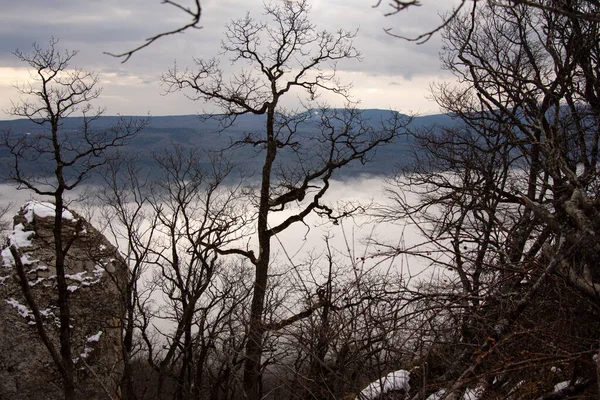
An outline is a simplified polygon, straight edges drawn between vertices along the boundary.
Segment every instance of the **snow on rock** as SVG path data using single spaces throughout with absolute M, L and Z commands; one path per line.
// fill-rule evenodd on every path
M 507 397 L 511 397 L 509 396 L 516 394 L 519 390 L 525 383 L 525 382 L 526 381 L 522 380 L 517 383 L 517 384 L 513 386 L 507 395 Z
M 101 265 L 95 265 L 94 268 L 93 273 L 97 279 L 101 279 L 103 277 L 105 270 Z M 110 262 L 111 263 L 115 262 L 117 260 L 111 259 Z
M 9 298 L 11 299 L 5 299 L 5 302 L 11 306 L 16 309 L 20 316 L 27 319 L 32 318 L 33 318 L 33 315 L 29 308 L 24 305 L 21 304 L 13 298 Z
M 93 352 L 94 348 L 89 346 L 88 343 L 96 343 L 100 341 L 100 338 L 104 332 L 100 331 L 97 333 L 87 338 L 83 351 L 77 358 L 73 359 L 73 362 L 76 363 L 81 359 L 85 360 L 88 359 L 92 352 Z
M 52 317 L 53 319 L 55 316 L 55 315 L 51 307 L 46 309 L 40 310 L 40 315 L 44 316 L 44 317 L 48 318 Z
M 557 383 L 554 387 L 554 393 L 556 393 L 560 392 L 565 389 L 571 385 L 571 381 L 562 381 L 564 382 Z M 582 382 L 582 380 L 583 379 L 579 378 L 575 381 L 575 384 L 578 384 Z
M 104 269 L 99 265 L 95 265 L 94 270 L 90 272 L 86 271 L 82 271 L 78 273 L 74 274 L 65 274 L 65 278 L 80 283 L 84 287 L 88 287 L 96 284 L 100 282 L 102 278 L 104 273 Z M 71 292 L 73 292 L 81 286 L 76 285 L 72 285 L 67 289 Z
M 28 325 L 33 325 L 35 324 L 33 312 L 30 309 L 30 308 L 20 303 L 13 298 L 8 298 L 10 299 L 5 299 L 5 303 L 6 303 L 16 309 L 19 315 L 24 318 L 28 320 Z M 39 310 L 40 316 L 51 319 L 57 319 L 52 308 L 47 308 Z
M 23 232 L 29 235 L 20 234 L 14 235 L 14 231 L 9 238 L 9 244 L 20 248 L 29 247 L 32 243 L 27 239 L 34 232 Z M 13 268 L 14 264 L 14 259 L 11 252 L 9 247 L 7 247 L 0 252 L 3 261 L 2 264 L 5 268 Z M 31 265 L 37 262 L 39 260 L 31 259 L 24 253 L 21 258 L 22 265 Z
M 14 226 L 12 231 L 8 238 L 9 242 L 9 246 L 3 249 L 0 254 L 2 258 L 3 262 L 3 266 L 8 268 L 12 268 L 14 264 L 14 260 L 9 247 L 13 245 L 18 248 L 22 248 L 29 247 L 32 245 L 30 238 L 35 232 L 31 231 L 26 231 L 25 226 L 21 223 Z M 24 255 L 21 259 L 24 265 L 28 265 L 33 264 L 36 260 L 31 259 Z
M 70 246 L 65 261 L 65 273 L 70 294 L 70 321 L 73 357 L 79 362 L 78 368 L 85 369 L 89 365 L 94 371 L 94 375 L 83 374 L 78 381 L 78 387 L 87 395 L 81 398 L 98 399 L 105 398 L 107 389 L 115 399 L 119 396 L 117 384 L 122 373 L 119 361 L 122 350 L 120 338 L 120 324 L 122 313 L 120 305 L 121 293 L 120 282 L 124 282 L 127 276 L 127 267 L 117 250 L 101 233 L 75 212 L 64 210 L 63 236 L 69 240 Z M 24 297 L 16 275 L 15 263 L 9 248 L 5 246 L 0 249 L 0 329 L 0 366 L 13 365 L 12 370 L 0 367 L 0 397 L 11 399 L 27 399 L 60 398 L 60 389 L 53 386 L 56 375 L 52 358 L 39 337 L 32 311 Z M 18 247 L 32 295 L 37 303 L 42 322 L 51 340 L 57 343 L 61 324 L 57 303 L 57 285 L 56 256 L 54 246 L 54 220 L 56 208 L 52 203 L 28 202 L 13 218 L 13 232 L 9 236 L 10 244 Z M 107 279 L 108 272 L 116 279 Z
M 428 396 L 426 400 L 441 400 L 445 394 L 447 392 L 443 389 L 440 390 Z
M 35 286 L 40 283 L 46 280 L 45 278 L 39 277 L 32 281 L 30 281 L 28 282 L 30 287 Z
M 379 398 L 383 394 L 395 391 L 403 391 L 407 394 L 410 389 L 409 378 L 410 380 L 410 373 L 405 370 L 399 370 L 388 373 L 390 374 L 373 382 L 360 392 L 356 399 L 357 400 L 374 400 Z
M 87 279 L 89 279 L 90 278 L 84 276 L 87 274 L 87 271 L 82 271 L 76 274 L 65 274 L 65 278 L 75 281 L 79 282 L 83 282 Z
M 559 383 L 554 386 L 554 393 L 556 393 L 568 387 L 570 382 L 571 381 L 564 381 Z
M 32 269 L 27 272 L 29 274 L 37 273 L 39 271 L 48 271 L 48 267 L 44 265 L 40 265 L 42 266 L 37 266 L 37 267 Z
M 14 260 L 10 251 L 8 247 L 4 248 L 0 254 L 2 258 L 2 263 L 3 267 L 8 268 L 12 268 L 14 264 Z
M 31 247 L 31 242 L 28 238 L 35 233 L 32 231 L 24 231 L 24 224 L 17 224 L 13 229 L 13 231 L 9 237 L 10 243 L 15 246 L 19 248 L 24 247 Z
M 483 393 L 484 389 L 480 386 L 474 389 L 467 388 L 463 395 L 462 400 L 478 400 Z M 441 389 L 436 392 L 428 396 L 426 400 L 440 400 L 444 397 L 446 393 L 446 389 Z
M 30 258 L 27 254 L 23 254 L 21 257 L 21 261 L 23 265 L 32 265 L 38 262 L 40 261 L 34 258 Z M 36 270 L 42 270 L 37 268 L 45 268 L 43 267 L 37 267 Z M 28 273 L 31 273 L 31 271 L 28 271 Z M 46 267 L 45 267 L 46 269 L 48 268 Z
M 463 400 L 478 400 L 482 394 L 484 390 L 482 387 L 478 387 L 474 389 L 467 388 L 463 396 Z
M 91 336 L 87 338 L 87 342 L 89 343 L 93 342 L 97 342 L 99 341 L 101 336 L 102 336 L 103 332 L 100 330 L 99 332 L 94 335 Z
M 43 218 L 54 217 L 56 213 L 56 208 L 54 204 L 49 202 L 29 201 L 22 207 L 25 211 L 25 218 L 30 224 L 33 220 L 33 215 Z M 64 219 L 72 221 L 76 221 L 76 219 L 72 213 L 68 210 L 63 208 L 63 212 L 62 215 Z

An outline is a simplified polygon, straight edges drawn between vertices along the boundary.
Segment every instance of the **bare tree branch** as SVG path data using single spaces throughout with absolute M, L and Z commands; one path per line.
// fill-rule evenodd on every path
M 120 58 L 122 59 L 121 63 L 125 63 L 137 52 L 149 46 L 158 40 L 166 36 L 182 33 L 191 28 L 196 29 L 200 29 L 199 25 L 202 14 L 202 9 L 200 0 L 194 0 L 195 6 L 194 8 L 185 7 L 179 3 L 172 0 L 162 0 L 162 4 L 167 4 L 175 7 L 192 17 L 192 20 L 188 23 L 179 27 L 179 28 L 169 31 L 160 33 L 151 37 L 147 38 L 143 44 L 131 50 L 125 52 L 119 53 L 104 52 L 104 53 L 113 57 Z

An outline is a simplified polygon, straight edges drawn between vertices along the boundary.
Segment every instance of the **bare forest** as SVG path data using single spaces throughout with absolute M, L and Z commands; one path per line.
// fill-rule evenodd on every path
M 214 127 L 216 140 L 177 142 L 146 155 L 134 147 L 152 126 L 152 117 L 118 117 L 110 127 L 97 129 L 106 111 L 93 105 L 101 96 L 101 76 L 76 68 L 78 51 L 64 50 L 56 37 L 13 55 L 30 70 L 30 82 L 16 85 L 21 97 L 13 99 L 10 115 L 30 122 L 32 131 L 2 130 L 0 157 L 8 172 L 1 179 L 34 197 L 11 222 L 14 201 L 1 208 L 3 243 L 0 264 L 1 353 L 11 353 L 8 337 L 23 334 L 37 342 L 31 364 L 33 388 L 19 389 L 19 353 L 0 357 L 0 399 L 104 399 L 109 400 L 342 399 L 482 400 L 491 399 L 594 399 L 600 397 L 600 239 L 595 236 L 600 227 L 600 3 L 595 0 L 460 0 L 436 24 L 409 35 L 401 26 L 384 29 L 389 40 L 421 43 L 441 38 L 440 65 L 456 79 L 431 84 L 431 96 L 451 123 L 423 126 L 404 110 L 366 112 L 337 72 L 340 65 L 363 58 L 354 42 L 360 30 L 322 30 L 312 22 L 309 0 L 283 0 L 264 3 L 262 13 L 228 21 L 215 57 L 175 63 L 161 75 L 165 94 L 216 107 L 220 112 L 197 115 L 197 125 Z M 367 202 L 333 197 L 334 189 L 347 171 L 364 171 L 372 161 L 382 160 L 395 172 L 378 177 L 385 198 Z M 111 56 L 127 68 L 142 53 L 173 36 L 194 31 L 206 18 L 200 0 L 187 4 L 166 0 L 163 6 L 175 8 L 189 21 Z M 389 23 L 427 1 L 368 1 L 369 12 L 384 12 Z M 322 235 L 319 247 L 297 251 L 299 242 L 325 226 L 343 236 Z M 392 236 L 378 236 L 375 228 L 355 239 L 342 228 L 359 225 L 388 227 Z M 338 98 L 346 106 L 334 108 L 321 100 L 324 95 Z M 243 125 L 248 117 L 259 118 L 260 126 Z M 288 99 L 299 99 L 300 107 L 289 107 Z M 68 121 L 77 121 L 77 129 L 66 128 Z

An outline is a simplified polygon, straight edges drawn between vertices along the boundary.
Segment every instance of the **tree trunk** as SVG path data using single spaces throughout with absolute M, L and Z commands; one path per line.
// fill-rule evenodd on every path
M 255 265 L 255 280 L 251 307 L 250 320 L 246 349 L 243 381 L 244 389 L 249 400 L 258 400 L 260 396 L 259 392 L 260 368 L 262 352 L 262 339 L 265 331 L 263 321 L 264 302 L 268 281 L 268 270 L 270 259 L 270 241 L 271 235 L 269 231 L 268 224 L 270 189 L 271 173 L 277 150 L 274 134 L 274 123 L 275 103 L 267 111 L 266 131 L 267 135 L 267 152 L 264 165 L 262 170 L 259 209 L 257 227 L 259 246 L 259 256 Z
M 135 289 L 133 289 L 131 284 L 127 283 L 128 288 L 123 295 L 124 299 L 123 301 L 126 305 L 127 309 L 125 310 L 127 317 L 126 323 L 124 327 L 124 333 L 122 354 L 123 360 L 123 373 L 120 384 L 121 396 L 122 400 L 134 400 L 136 397 L 133 388 L 133 372 L 131 362 L 131 356 L 133 348 L 134 318 L 134 312 L 135 302 L 133 298 Z
M 70 337 L 71 332 L 70 325 L 70 317 L 69 294 L 65 274 L 66 274 L 65 259 L 66 255 L 63 248 L 62 237 L 62 229 L 63 225 L 62 221 L 63 207 L 62 191 L 57 191 L 55 198 L 55 218 L 53 235 L 55 243 L 55 254 L 56 258 L 55 263 L 57 279 L 59 316 L 60 322 L 60 330 L 59 334 L 60 350 L 61 357 L 64 369 L 63 380 L 63 385 L 65 400 L 75 400 L 75 391 L 72 353 Z M 57 168 L 57 176 L 59 179 L 59 188 L 61 184 L 62 172 L 61 167 Z

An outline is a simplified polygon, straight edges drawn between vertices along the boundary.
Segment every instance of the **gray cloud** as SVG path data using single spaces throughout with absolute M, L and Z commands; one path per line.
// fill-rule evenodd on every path
M 203 0 L 202 29 L 164 38 L 134 56 L 125 64 L 103 53 L 125 51 L 143 43 L 144 39 L 157 33 L 175 28 L 188 21 L 188 17 L 173 7 L 161 4 L 161 0 L 88 0 L 84 2 L 77 0 L 30 0 L 26 1 L 0 0 L 0 67 L 22 67 L 11 53 L 17 48 L 27 51 L 34 41 L 44 45 L 51 36 L 59 38 L 61 47 L 80 51 L 73 64 L 78 67 L 106 74 L 104 94 L 111 93 L 105 100 L 110 103 L 120 96 L 131 96 L 135 101 L 119 100 L 115 105 L 143 113 L 149 109 L 160 115 L 161 110 L 189 112 L 198 107 L 179 96 L 165 98 L 160 96 L 159 78 L 176 60 L 180 66 L 192 66 L 192 57 L 206 58 L 218 55 L 225 23 L 234 18 L 243 17 L 247 11 L 260 18 L 262 1 Z M 387 18 L 383 14 L 388 10 L 385 4 L 373 9 L 374 0 L 313 0 L 312 20 L 319 29 L 336 30 L 340 28 L 358 31 L 355 43 L 363 56 L 363 62 L 350 61 L 337 65 L 340 71 L 362 74 L 375 79 L 381 77 L 380 87 L 399 87 L 388 83 L 392 82 L 402 85 L 402 80 L 412 80 L 428 76 L 440 76 L 438 56 L 441 46 L 439 35 L 421 46 L 386 35 L 382 28 L 392 28 L 397 32 L 408 35 L 417 35 L 439 23 L 438 8 L 449 10 L 453 0 L 426 1 L 424 6 Z M 151 101 L 170 102 L 168 106 L 144 103 L 153 89 L 157 95 Z M 144 95 L 132 94 L 137 90 Z

